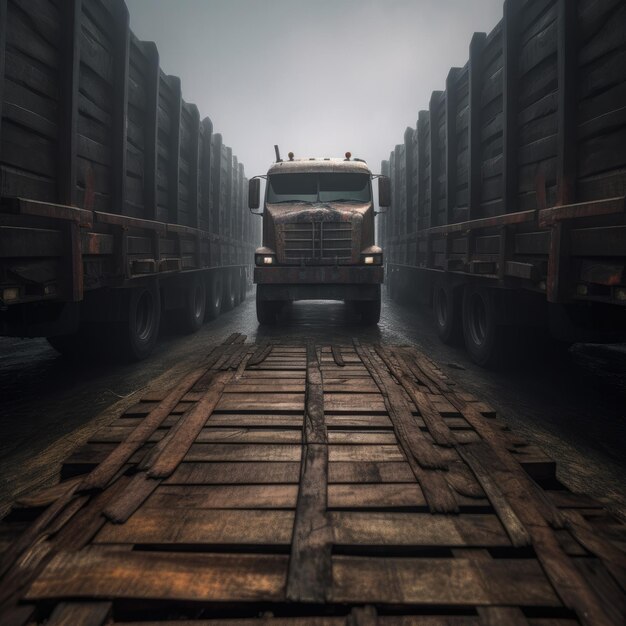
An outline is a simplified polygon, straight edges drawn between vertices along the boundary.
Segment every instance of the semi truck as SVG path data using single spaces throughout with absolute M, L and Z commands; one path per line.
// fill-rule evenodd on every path
M 243 167 L 207 118 L 201 120 L 197 107 L 182 100 L 180 79 L 162 73 L 155 44 L 138 40 L 130 30 L 128 11 L 123 1 L 74 0 L 29 3 L 0 1 L 0 335 L 47 338 L 63 354 L 102 349 L 134 359 L 145 358 L 155 345 L 164 315 L 183 331 L 196 332 L 202 323 L 241 302 L 251 282 L 253 252 L 259 240 L 259 229 L 245 207 L 247 181 Z
M 392 180 L 392 209 L 379 223 L 378 242 L 386 248 L 387 284 L 393 300 L 417 300 L 432 307 L 439 337 L 446 343 L 463 342 L 471 358 L 480 365 L 495 365 L 518 353 L 519 337 L 542 341 L 550 337 L 565 345 L 573 343 L 626 341 L 626 81 L 626 66 L 623 61 L 626 39 L 626 5 L 620 1 L 562 0 L 510 0 L 504 4 L 504 17 L 489 34 L 476 33 L 471 41 L 467 65 L 449 71 L 445 91 L 433 91 L 428 110 L 419 111 L 416 126 L 408 129 L 381 168 Z
M 348 151 L 343 158 L 312 158 L 296 159 L 290 151 L 288 160 L 282 160 L 276 146 L 276 161 L 267 172 L 263 210 L 262 246 L 255 253 L 254 281 L 257 286 L 256 298 L 257 316 L 260 324 L 273 324 L 285 303 L 300 300 L 343 300 L 355 307 L 364 324 L 377 324 L 380 318 L 381 302 L 381 285 L 383 281 L 383 251 L 375 242 L 375 211 L 372 193 L 372 179 L 378 178 L 379 207 L 383 209 L 389 205 L 389 181 L 387 177 L 373 175 L 365 161 L 355 158 Z M 260 176 L 249 181 L 249 207 L 253 212 L 260 208 Z

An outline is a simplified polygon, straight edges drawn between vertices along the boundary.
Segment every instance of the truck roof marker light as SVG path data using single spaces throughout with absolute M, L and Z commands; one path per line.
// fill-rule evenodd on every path
M 351 151 L 350 153 L 349 151 L 345 153 L 345 160 L 350 160 L 351 156 L 352 156 Z
M 292 161 L 294 160 L 294 154 L 293 152 L 289 152 L 288 155 L 289 160 Z

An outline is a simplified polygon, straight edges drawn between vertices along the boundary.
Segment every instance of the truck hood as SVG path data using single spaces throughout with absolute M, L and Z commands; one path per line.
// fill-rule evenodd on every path
M 266 204 L 267 211 L 275 221 L 312 221 L 332 219 L 344 219 L 349 220 L 354 213 L 363 213 L 373 206 L 371 203 L 347 202 L 314 203 L 297 202 L 293 203 Z

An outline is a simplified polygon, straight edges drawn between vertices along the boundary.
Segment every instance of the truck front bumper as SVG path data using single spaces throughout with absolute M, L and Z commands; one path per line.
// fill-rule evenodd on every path
M 380 292 L 380 285 L 383 281 L 384 273 L 383 267 L 352 266 L 274 267 L 256 267 L 254 271 L 254 282 L 263 288 L 258 290 L 260 298 L 264 300 L 279 300 L 286 301 L 320 299 L 327 300 L 374 300 Z

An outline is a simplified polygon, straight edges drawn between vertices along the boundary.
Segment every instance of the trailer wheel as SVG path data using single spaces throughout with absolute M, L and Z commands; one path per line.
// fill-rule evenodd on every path
M 451 345 L 457 343 L 461 336 L 462 331 L 461 324 L 461 314 L 458 297 L 450 286 L 443 283 L 435 285 L 433 297 L 433 309 L 438 336 L 443 343 Z
M 197 332 L 201 327 L 205 317 L 207 301 L 205 281 L 198 277 L 194 277 L 185 291 L 185 303 L 183 309 L 179 312 L 180 328 L 186 333 L 191 334 Z
M 465 346 L 472 360 L 477 364 L 483 367 L 493 367 L 499 363 L 502 349 L 502 333 L 496 322 L 496 312 L 494 291 L 483 287 L 469 286 L 465 289 L 463 301 L 463 331 Z
M 360 314 L 362 323 L 368 325 L 375 325 L 379 323 L 381 311 L 381 297 L 380 288 L 379 286 L 377 296 L 374 300 L 361 301 L 357 301 L 357 309 Z
M 233 271 L 226 271 L 224 275 L 223 286 L 223 293 L 222 310 L 232 310 L 236 305 L 236 291 L 234 281 Z
M 221 312 L 223 289 L 222 278 L 220 273 L 216 272 L 211 275 L 207 280 L 205 316 L 206 320 L 213 320 L 217 318 Z
M 123 356 L 132 361 L 144 360 L 153 350 L 158 338 L 161 312 L 160 299 L 158 284 L 154 284 L 138 287 L 131 290 L 127 297 L 127 303 L 126 318 L 119 327 L 117 335 L 119 349 Z
M 278 314 L 280 312 L 281 304 L 280 302 L 262 299 L 263 289 L 261 285 L 257 285 L 256 294 L 256 303 L 257 319 L 260 325 L 272 325 L 276 323 Z

